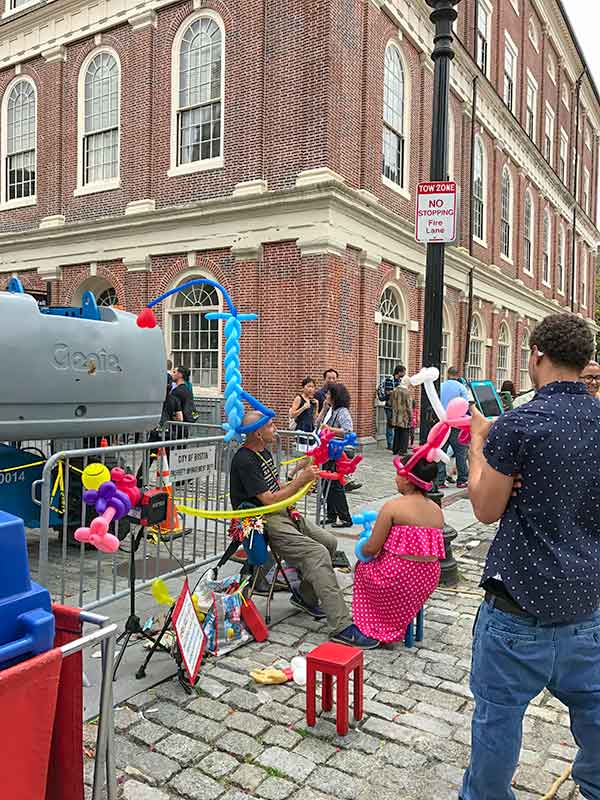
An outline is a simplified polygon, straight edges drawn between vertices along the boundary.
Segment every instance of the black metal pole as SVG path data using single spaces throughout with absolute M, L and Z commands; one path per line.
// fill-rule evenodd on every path
M 454 58 L 452 26 L 457 17 L 456 6 L 461 0 L 425 0 L 432 10 L 430 17 L 435 26 L 434 45 L 432 56 L 435 65 L 434 76 L 430 180 L 443 182 L 447 180 L 448 148 L 448 122 L 450 62 Z M 423 365 L 441 367 L 443 313 L 444 269 L 445 245 L 429 243 L 427 247 L 424 312 Z M 451 542 L 457 535 L 455 530 L 446 525 L 444 532 L 446 556 L 441 565 L 441 582 L 445 585 L 456 585 L 458 581 L 458 566 L 453 556 Z M 421 412 L 420 441 L 424 442 L 436 419 L 424 389 L 421 395 Z M 432 497 L 441 507 L 442 495 L 437 490 Z
M 572 233 L 571 281 L 571 312 L 575 312 L 576 269 L 576 235 L 577 213 L 578 200 L 577 195 L 578 181 L 579 143 L 580 107 L 580 101 L 581 87 L 583 79 L 586 74 L 584 70 L 579 77 L 576 83 L 576 116 L 574 153 L 575 151 L 573 175 L 573 195 L 574 201 L 573 210 Z
M 435 66 L 434 77 L 430 180 L 443 182 L 447 180 L 448 146 L 448 118 L 450 62 L 454 58 L 452 25 L 457 17 L 456 6 L 460 0 L 425 0 L 433 10 L 430 17 L 435 26 L 434 45 L 432 56 Z M 427 247 L 424 313 L 423 366 L 441 366 L 445 244 L 429 243 Z M 421 397 L 421 412 L 420 441 L 424 442 L 435 420 L 431 406 L 423 389 Z

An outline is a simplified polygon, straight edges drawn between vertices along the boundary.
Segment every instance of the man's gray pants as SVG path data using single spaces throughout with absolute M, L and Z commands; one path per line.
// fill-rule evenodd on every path
M 337 541 L 335 536 L 302 517 L 295 524 L 285 512 L 265 516 L 265 527 L 271 547 L 277 555 L 302 573 L 302 580 L 299 590 L 303 600 L 309 606 L 321 606 L 327 618 L 327 622 L 331 632 L 336 633 L 350 625 L 352 621 L 332 565 L 332 560 L 337 548 Z

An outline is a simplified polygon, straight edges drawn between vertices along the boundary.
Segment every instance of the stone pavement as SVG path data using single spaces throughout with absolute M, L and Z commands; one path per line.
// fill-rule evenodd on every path
M 323 714 L 314 730 L 306 727 L 304 690 L 294 684 L 272 687 L 255 685 L 247 673 L 256 666 L 266 666 L 309 650 L 326 639 L 323 625 L 299 613 L 274 627 L 266 644 L 253 643 L 219 660 L 209 659 L 203 665 L 196 695 L 190 698 L 173 679 L 129 699 L 116 710 L 117 754 L 120 790 L 125 800 L 251 800 L 259 797 L 268 800 L 371 800 L 454 800 L 469 754 L 471 699 L 468 684 L 472 624 L 481 594 L 477 587 L 482 563 L 495 529 L 474 522 L 468 500 L 458 500 L 447 509 L 447 520 L 460 529 L 455 549 L 462 573 L 458 590 L 439 588 L 426 606 L 425 640 L 410 650 L 402 646 L 365 653 L 365 718 L 344 738 L 337 737 L 332 714 Z M 539 799 L 572 761 L 575 751 L 564 706 L 546 694 L 535 699 L 526 717 L 521 764 L 514 780 L 518 800 Z M 568 781 L 555 795 L 561 800 L 578 796 L 573 783 Z M 349 598 L 351 593 L 348 576 L 339 576 Z M 87 772 L 91 780 L 91 760 Z

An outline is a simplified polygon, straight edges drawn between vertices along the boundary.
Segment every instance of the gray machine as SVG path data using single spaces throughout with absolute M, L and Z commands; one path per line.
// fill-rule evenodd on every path
M 18 281 L 12 280 L 8 292 L 0 292 L 0 376 L 0 441 L 16 441 L 102 435 L 149 431 L 158 425 L 165 396 L 166 353 L 161 328 L 143 329 L 137 328 L 135 315 L 108 307 L 98 308 L 92 293 L 85 292 L 81 308 L 39 308 L 34 298 L 24 293 Z

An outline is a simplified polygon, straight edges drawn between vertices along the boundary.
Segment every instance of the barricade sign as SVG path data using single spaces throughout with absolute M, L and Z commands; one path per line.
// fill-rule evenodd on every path
M 417 188 L 416 221 L 416 241 L 423 243 L 450 243 L 456 240 L 457 188 L 455 181 L 431 182 L 420 183 Z
M 209 446 L 193 447 L 179 450 L 177 449 L 172 450 L 169 456 L 171 479 L 173 482 L 210 477 L 216 472 L 216 445 Z

